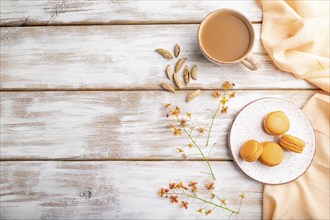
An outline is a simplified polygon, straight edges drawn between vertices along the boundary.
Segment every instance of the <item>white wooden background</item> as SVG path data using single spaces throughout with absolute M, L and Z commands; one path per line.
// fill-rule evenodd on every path
M 256 99 L 263 97 L 276 97 L 285 99 L 301 107 L 317 91 L 315 87 L 284 72 L 275 67 L 260 42 L 262 13 L 256 1 L 138 0 L 37 0 L 1 0 L 1 24 L 0 78 L 1 98 L 0 175 L 0 219 L 9 219 L 195 219 L 206 218 L 194 212 L 197 206 L 192 205 L 192 210 L 183 210 L 157 197 L 157 190 L 168 182 L 198 180 L 203 184 L 209 181 L 209 177 L 199 172 L 208 168 L 199 156 L 190 157 L 184 162 L 176 152 L 176 147 L 187 143 L 184 138 L 174 138 L 167 127 L 168 122 L 164 117 L 163 103 L 168 102 L 180 105 L 194 114 L 196 123 L 205 126 L 209 123 L 211 115 L 205 108 L 214 108 L 216 104 L 211 92 L 226 80 L 236 82 L 237 98 L 230 105 L 230 111 L 228 115 L 216 119 L 212 141 L 217 143 L 211 155 L 211 161 L 217 177 L 217 192 L 225 196 L 232 207 L 238 207 L 238 194 L 244 191 L 246 196 L 239 216 L 232 217 L 238 219 L 260 219 L 262 215 L 262 185 L 243 175 L 234 164 L 228 151 L 227 132 L 234 117 L 243 106 Z M 253 23 L 256 33 L 256 42 L 253 51 L 262 59 L 262 67 L 253 73 L 239 65 L 216 66 L 208 62 L 199 51 L 196 38 L 197 25 L 206 14 L 218 8 L 234 8 L 244 13 Z M 152 51 L 157 47 L 172 48 L 175 43 L 180 43 L 183 56 L 189 57 L 188 64 L 199 64 L 199 80 L 191 82 L 189 89 L 199 88 L 203 89 L 202 95 L 189 104 L 184 104 L 185 90 L 175 95 L 162 91 L 158 84 L 165 81 L 164 68 L 168 62 Z M 209 219 L 227 219 L 229 214 L 223 211 L 216 211 Z

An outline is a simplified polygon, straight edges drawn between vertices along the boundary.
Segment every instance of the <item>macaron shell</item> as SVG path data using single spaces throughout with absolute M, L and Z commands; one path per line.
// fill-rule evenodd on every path
M 289 130 L 290 126 L 290 122 L 288 118 L 283 112 L 279 111 L 275 112 L 272 112 L 266 115 L 265 119 L 264 120 L 264 129 L 268 134 L 273 135 L 279 135 L 283 134 Z
M 270 135 L 273 135 L 272 132 L 267 129 L 267 127 L 266 122 L 268 117 L 270 113 L 266 115 L 263 122 L 263 127 L 265 132 Z
M 291 135 L 286 134 L 282 136 L 279 143 L 282 147 L 290 151 L 292 151 L 296 153 L 300 153 L 304 150 L 305 144 L 306 143 L 302 140 L 296 137 Z
M 249 162 L 253 162 L 257 160 L 258 160 L 258 159 L 262 153 L 263 149 L 263 145 L 262 147 L 261 143 L 258 143 L 258 148 L 256 152 L 254 154 L 247 158 L 245 160 Z
M 257 141 L 252 139 L 247 141 L 246 141 L 242 146 L 240 150 L 240 154 L 243 160 L 247 161 L 248 162 L 252 162 L 257 160 L 261 154 L 262 152 L 262 144 Z
M 285 140 L 281 140 L 279 144 L 284 148 L 287 150 L 297 153 L 302 153 L 303 150 L 304 149 L 291 143 Z
M 265 142 L 261 144 L 263 145 L 263 151 L 260 157 L 259 156 L 259 161 L 264 164 L 268 166 L 275 166 L 279 164 L 283 161 L 285 152 L 284 151 L 281 146 L 275 143 L 271 142 Z

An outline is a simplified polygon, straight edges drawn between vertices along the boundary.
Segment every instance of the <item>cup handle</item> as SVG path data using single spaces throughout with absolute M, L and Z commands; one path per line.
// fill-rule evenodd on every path
M 249 69 L 253 71 L 257 70 L 260 67 L 261 63 L 260 59 L 255 55 L 253 53 L 249 53 L 245 59 L 240 62 Z

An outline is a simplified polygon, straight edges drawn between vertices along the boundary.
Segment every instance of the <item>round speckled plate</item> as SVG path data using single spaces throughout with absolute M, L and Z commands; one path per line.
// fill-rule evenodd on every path
M 303 112 L 296 106 L 284 100 L 273 98 L 263 98 L 253 102 L 244 107 L 234 120 L 229 135 L 229 144 L 233 158 L 241 170 L 250 177 L 260 182 L 268 184 L 281 184 L 289 182 L 298 178 L 305 172 L 310 165 L 313 159 L 315 151 L 315 136 L 310 122 Z M 285 157 L 281 164 L 273 167 L 269 167 L 260 163 L 259 161 L 251 162 L 253 163 L 243 161 L 239 154 L 239 150 L 244 142 L 250 139 L 255 139 L 261 142 L 270 141 L 278 142 L 279 138 L 269 135 L 265 133 L 262 126 L 264 117 L 271 111 L 282 111 L 290 118 L 290 128 L 287 134 L 294 135 L 304 140 L 306 144 L 304 151 L 301 154 L 295 153 L 285 150 Z

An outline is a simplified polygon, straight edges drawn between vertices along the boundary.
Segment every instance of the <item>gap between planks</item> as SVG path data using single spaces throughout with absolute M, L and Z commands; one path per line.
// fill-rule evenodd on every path
M 4 158 L 6 159 L 0 159 L 0 162 L 13 161 L 21 162 L 30 161 L 53 161 L 76 162 L 91 162 L 96 161 L 94 162 L 101 161 L 121 161 L 144 162 L 142 161 L 151 162 L 156 161 L 162 162 L 179 161 L 177 162 L 183 161 L 181 162 L 190 161 L 197 161 L 201 162 L 206 160 L 203 159 L 188 159 L 184 160 L 180 159 L 166 159 L 158 158 L 160 159 L 148 158 L 111 158 L 85 159 L 71 159 L 73 158 L 68 159 L 62 158 L 64 159 L 47 159 L 35 158 L 37 159 L 31 158 L 32 159 L 26 158 L 22 159 L 18 158 L 12 158 L 8 159 Z M 234 160 L 230 159 L 217 159 L 211 158 L 207 160 L 209 161 L 218 162 L 230 162 Z
M 84 89 L 78 88 L 67 89 L 57 88 L 46 89 L 40 88 L 33 88 L 11 89 L 6 89 L 0 88 L 0 93 L 3 92 L 136 92 L 151 91 L 149 92 L 158 91 L 162 91 L 166 92 L 165 90 L 160 88 L 158 89 L 104 89 L 106 88 L 98 89 L 88 88 Z M 267 89 L 263 88 L 248 88 L 244 89 L 230 89 L 233 91 L 287 91 L 309 91 L 322 92 L 322 90 L 313 88 L 297 88 L 293 89 L 281 88 L 271 88 Z M 202 91 L 211 91 L 216 90 L 223 91 L 223 89 L 215 89 L 195 88 L 182 88 L 184 89 L 177 90 L 177 92 L 184 91 L 193 91 L 197 89 L 199 89 Z
M 80 23 L 60 24 L 31 24 L 25 25 L 27 24 L 15 25 L 0 25 L 0 27 L 4 27 L 8 28 L 13 27 L 40 27 L 59 26 L 68 26 L 66 27 L 75 26 L 102 26 L 131 25 L 141 26 L 148 25 L 180 25 L 185 24 L 189 25 L 194 24 L 199 24 L 202 22 L 200 21 L 164 21 L 150 22 L 152 21 L 140 22 L 127 21 L 125 22 L 118 22 L 100 23 L 94 22 L 96 23 Z M 251 21 L 252 24 L 262 24 L 262 21 Z

